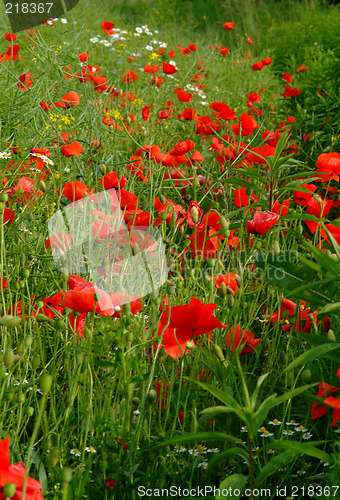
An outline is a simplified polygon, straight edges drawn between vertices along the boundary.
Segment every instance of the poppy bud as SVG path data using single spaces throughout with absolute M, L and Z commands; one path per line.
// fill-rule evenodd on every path
M 0 202 L 6 203 L 8 200 L 8 194 L 6 193 L 1 193 L 0 196 Z
M 234 290 L 229 286 L 226 286 L 226 290 L 229 295 L 233 295 L 234 294 Z
M 76 349 L 75 352 L 75 358 L 78 365 L 82 364 L 83 360 L 83 353 L 81 349 Z
M 60 453 L 58 448 L 54 447 L 51 451 L 48 456 L 49 464 L 50 462 L 51 467 L 55 467 L 58 462 L 60 458 Z
M 27 269 L 23 269 L 22 273 L 22 277 L 24 278 L 28 278 L 30 274 L 29 270 Z
M 337 255 L 332 253 L 330 256 L 334 261 L 339 262 L 339 259 Z
M 260 250 L 262 247 L 262 243 L 261 241 L 257 241 L 254 246 L 256 248 L 254 249 Z
M 15 495 L 16 491 L 16 485 L 13 483 L 8 483 L 4 485 L 3 490 L 3 494 L 4 494 L 6 498 L 11 498 Z
M 9 349 L 6 349 L 3 355 L 3 362 L 6 368 L 10 367 L 14 362 L 14 353 L 12 349 L 11 348 L 7 348 Z
M 63 281 L 65 281 L 66 282 L 69 278 L 69 273 L 68 269 L 64 267 L 64 268 L 61 269 L 61 274 Z
M 190 215 L 193 223 L 196 224 L 198 223 L 199 219 L 199 212 L 197 207 L 195 206 L 193 206 L 190 211 Z
M 135 396 L 136 397 L 133 397 L 131 401 L 133 403 L 131 404 L 138 405 L 139 405 L 141 401 L 140 402 L 140 398 Z
M 238 287 L 242 286 L 241 285 L 241 279 L 239 275 L 235 273 L 234 278 L 236 282 Z
M 44 305 L 43 301 L 39 301 L 36 303 L 36 307 L 39 309 L 43 308 L 44 306 Z
M 5 376 L 6 372 L 6 367 L 4 366 L 0 366 L 0 380 Z
M 294 373 L 291 369 L 291 371 L 287 372 L 287 386 L 291 388 L 294 384 Z
M 107 169 L 106 165 L 102 163 L 102 164 L 99 165 L 99 170 L 102 175 L 105 175 L 107 173 Z
M 175 284 L 169 283 L 166 288 L 166 292 L 169 296 L 170 295 L 174 294 L 176 289 Z
M 34 412 L 34 408 L 30 406 L 29 406 L 26 411 L 27 411 L 27 413 L 28 417 L 29 417 L 33 416 Z
M 4 326 L 8 328 L 12 328 L 18 326 L 21 322 L 21 317 L 9 315 L 6 315 L 0 318 L 0 326 Z
M 227 287 L 225 283 L 223 282 L 221 282 L 219 290 L 219 295 L 222 297 L 226 297 L 227 293 Z
M 222 230 L 222 233 L 225 238 L 229 238 L 230 234 L 230 231 L 228 230 Z
M 187 349 L 191 350 L 189 351 L 194 350 L 197 348 L 197 347 L 195 343 L 191 341 L 187 341 L 185 345 Z
M 216 344 L 213 344 L 213 346 L 214 352 L 216 356 L 219 360 L 219 361 L 223 362 L 225 358 L 222 350 L 220 346 Z
M 147 395 L 147 398 L 150 403 L 152 403 L 156 401 L 157 399 L 157 393 L 153 388 L 151 391 L 150 389 Z
M 46 185 L 44 181 L 42 180 L 41 179 L 39 183 L 42 191 L 46 191 L 47 187 L 46 189 Z
M 329 329 L 327 333 L 327 336 L 328 340 L 332 341 L 336 341 L 336 338 L 333 330 Z
M 275 256 L 278 256 L 280 253 L 280 246 L 278 241 L 274 241 L 271 247 L 271 250 Z
M 23 404 L 25 402 L 26 398 L 25 394 L 21 393 L 19 395 L 18 393 L 17 399 L 18 403 Z
M 300 223 L 297 227 L 298 232 L 301 234 L 303 233 L 303 227 Z
M 228 230 L 229 228 L 229 221 L 224 218 L 226 217 L 220 216 L 219 218 L 219 222 L 223 230 Z
M 186 239 L 184 242 L 184 246 L 187 248 L 190 246 L 191 242 L 191 240 L 190 239 Z
M 131 249 L 132 250 L 132 254 L 135 255 L 139 254 L 140 253 L 140 249 L 137 242 L 134 242 Z
M 311 378 L 311 371 L 309 369 L 305 369 L 307 370 L 304 370 L 301 376 L 302 381 L 307 384 L 308 383 L 310 382 Z
M 234 306 L 234 302 L 235 302 L 234 298 L 231 294 L 228 298 L 228 303 L 230 307 L 233 307 Z
M 40 388 L 43 393 L 47 393 L 51 389 L 52 381 L 53 381 L 52 376 L 47 373 L 44 373 L 40 378 Z
M 35 317 L 35 319 L 38 323 L 45 322 L 49 321 L 49 318 L 44 314 L 37 314 Z
M 33 342 L 33 337 L 34 336 L 30 335 L 26 337 L 24 343 L 25 341 L 25 346 L 27 347 L 31 347 L 31 346 Z
M 33 370 L 36 370 L 38 367 L 40 363 L 40 357 L 37 355 L 35 355 L 32 360 L 32 366 Z
M 167 213 L 162 212 L 160 215 L 161 220 L 164 221 L 167 219 L 168 215 Z
M 63 467 L 60 471 L 60 479 L 61 483 L 65 483 L 67 484 L 71 482 L 72 478 L 72 470 L 71 468 Z

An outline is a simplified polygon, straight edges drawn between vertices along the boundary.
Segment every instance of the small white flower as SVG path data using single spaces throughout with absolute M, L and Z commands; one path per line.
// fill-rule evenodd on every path
M 140 411 L 138 410 L 134 410 L 136 411 L 131 412 L 136 415 L 140 414 Z
M 100 40 L 99 39 L 98 37 L 94 37 L 90 39 L 90 42 L 92 43 L 96 43 Z
M 147 49 L 145 50 L 152 51 L 154 50 L 152 46 L 148 45 L 145 47 Z
M 89 446 L 91 447 L 86 447 L 85 450 L 86 451 L 90 453 L 96 453 L 96 450 L 92 447 L 94 446 Z
M 273 419 L 273 421 L 270 421 L 269 424 L 277 426 L 282 424 L 282 422 L 277 419 Z
M 77 456 L 81 456 L 81 454 L 80 449 L 79 451 L 76 447 L 75 449 L 71 449 L 70 452 L 71 454 Z
M 4 158 L 7 159 L 11 157 L 11 152 L 3 152 L 1 153 L 0 154 L 0 158 Z
M 136 27 L 135 30 L 138 34 L 141 34 L 143 31 L 143 29 L 139 27 Z
M 64 18 L 61 18 L 61 22 L 64 24 L 67 24 L 68 21 Z
M 168 44 L 164 42 L 160 42 L 159 44 L 161 48 L 166 48 Z
M 283 435 L 288 435 L 290 436 L 294 434 L 294 431 L 293 431 L 289 429 L 290 430 L 285 430 L 283 431 Z

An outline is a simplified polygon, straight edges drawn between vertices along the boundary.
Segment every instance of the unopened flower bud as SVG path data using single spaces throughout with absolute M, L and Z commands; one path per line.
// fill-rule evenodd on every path
M 7 348 L 4 353 L 3 356 L 3 362 L 6 368 L 10 367 L 14 362 L 14 353 L 12 349 L 11 348 Z
M 301 376 L 302 381 L 307 384 L 308 383 L 310 382 L 311 378 L 311 371 L 309 369 L 305 369 L 307 370 L 304 370 Z
M 161 204 L 164 204 L 166 201 L 166 199 L 162 193 L 160 193 L 159 196 L 159 200 Z
M 49 321 L 49 318 L 44 314 L 36 314 L 35 318 L 34 318 L 38 323 L 45 322 Z
M 213 346 L 214 352 L 216 356 L 221 362 L 225 359 L 224 356 L 223 352 L 220 346 L 216 344 L 213 344 Z
M 226 297 L 227 293 L 227 287 L 225 283 L 223 282 L 221 282 L 219 290 L 219 295 L 222 297 Z
M 107 169 L 106 165 L 102 163 L 102 164 L 99 165 L 99 170 L 102 175 L 105 175 L 107 173 Z
M 191 341 L 187 341 L 185 345 L 187 349 L 191 350 L 189 351 L 194 350 L 197 348 L 197 347 L 195 343 Z
M 65 281 L 66 282 L 69 278 L 69 270 L 65 267 L 61 269 L 61 274 L 63 281 Z
M 8 328 L 12 328 L 18 326 L 21 322 L 21 317 L 9 315 L 6 315 L 0 318 L 0 326 L 4 326 Z
M 219 218 L 219 222 L 223 230 L 228 230 L 229 228 L 229 221 L 224 218 L 226 217 L 220 216 Z
M 274 241 L 271 247 L 271 251 L 273 252 L 275 256 L 278 256 L 280 253 L 280 246 L 278 241 Z
M 152 403 L 156 401 L 157 399 L 157 393 L 156 391 L 152 389 L 151 391 L 150 389 L 147 395 L 147 398 L 150 403 Z
M 329 329 L 327 333 L 327 336 L 328 340 L 332 341 L 336 341 L 336 338 L 333 330 Z
M 52 381 L 53 381 L 52 376 L 47 373 L 44 373 L 40 378 L 40 388 L 43 393 L 47 393 L 51 389 Z
M 5 203 L 8 201 L 8 194 L 6 193 L 1 193 L 0 196 L 0 202 Z

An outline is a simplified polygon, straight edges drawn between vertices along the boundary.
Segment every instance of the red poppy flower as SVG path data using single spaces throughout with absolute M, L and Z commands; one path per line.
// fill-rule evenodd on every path
M 218 113 L 216 117 L 226 120 L 237 120 L 234 110 L 229 108 L 229 106 L 224 102 L 212 102 L 209 107 Z
M 314 197 L 311 197 L 307 204 L 307 214 L 312 215 L 318 218 L 325 217 L 329 212 L 332 207 L 333 201 L 331 200 L 324 200 L 320 198 L 318 202 Z M 315 221 L 303 220 L 309 228 L 312 233 L 314 234 L 317 228 L 321 224 Z
M 264 59 L 261 62 L 264 66 L 269 65 L 271 64 L 273 60 L 272 59 L 271 57 L 268 57 Z
M 118 189 L 118 186 L 121 190 L 122 189 L 126 186 L 127 182 L 127 180 L 123 174 L 119 180 L 118 177 L 118 173 L 113 171 L 112 171 L 103 176 L 104 177 L 100 180 L 100 184 L 104 187 L 105 191 L 113 188 Z
M 7 41 L 13 41 L 17 40 L 18 37 L 13 33 L 6 33 L 5 32 L 4 37 Z
M 183 89 L 179 88 L 174 91 L 176 94 L 177 92 L 177 96 L 180 102 L 191 102 L 193 99 L 193 95 L 184 91 Z
M 237 279 L 239 279 L 238 275 L 235 273 L 231 273 L 227 274 L 223 274 L 219 275 L 215 278 L 215 286 L 218 290 L 219 289 L 221 285 L 223 282 L 226 286 L 231 288 L 233 292 L 232 295 L 236 294 L 238 288 L 238 284 Z
M 240 355 L 244 355 L 249 353 L 253 351 L 254 347 L 260 342 L 260 339 L 255 339 L 253 333 L 249 331 L 246 331 L 241 328 L 239 324 L 237 324 L 230 328 L 227 333 L 225 341 L 227 347 L 229 347 L 232 354 L 237 350 L 240 345 L 245 344 L 240 354 Z
M 144 72 L 147 73 L 151 74 L 156 73 L 160 71 L 160 67 L 156 64 L 146 64 L 144 68 Z
M 63 187 L 63 196 L 70 200 L 68 201 L 74 202 L 72 201 L 77 201 L 84 198 L 84 194 L 89 195 L 90 191 L 88 187 L 83 183 L 79 181 L 68 181 Z
M 248 35 L 246 40 L 249 45 L 252 45 L 253 43 L 253 41 Z
M 219 321 L 213 314 L 217 304 L 204 304 L 196 298 L 191 298 L 190 303 L 186 305 L 172 306 L 171 311 L 168 305 L 160 318 L 158 325 L 158 334 L 163 336 L 162 344 L 166 353 L 174 358 L 178 358 L 187 352 L 185 344 L 189 341 L 200 335 L 205 334 L 216 328 L 225 328 L 226 326 Z
M 211 117 L 207 116 L 199 116 L 201 117 L 196 117 L 196 134 L 203 136 L 211 135 L 215 132 L 217 132 L 221 129 L 221 125 L 212 121 Z
M 57 107 L 65 108 L 65 109 L 73 107 L 79 105 L 80 99 L 79 100 L 79 95 L 75 92 L 74 91 L 70 91 L 70 92 L 66 94 L 63 96 L 61 101 L 55 102 L 54 101 L 54 105 Z
M 303 64 L 298 67 L 298 72 L 304 72 L 308 70 L 310 68 L 306 65 Z
M 17 84 L 17 87 L 24 91 L 25 91 L 33 85 L 33 82 L 31 72 L 26 72 L 28 73 L 21 74 L 19 78 L 20 83 Z
M 223 24 L 223 27 L 229 31 L 234 29 L 234 24 L 236 23 L 232 22 L 227 22 Z
M 330 385 L 326 383 L 318 383 L 318 392 L 316 396 L 320 398 L 325 398 L 325 397 L 339 393 L 339 388 Z M 328 408 L 325 404 L 321 404 L 315 401 L 311 404 L 311 416 L 313 420 L 321 417 L 328 413 Z
M 122 79 L 123 83 L 127 83 L 127 84 L 132 82 L 138 79 L 138 75 L 135 71 L 131 70 L 125 73 L 124 74 Z
M 182 113 L 180 113 L 177 115 L 178 119 L 183 120 L 194 120 L 196 115 L 196 109 L 189 108 L 185 108 Z
M 246 228 L 248 233 L 262 235 L 268 232 L 268 230 L 272 227 L 277 223 L 279 219 L 279 215 L 272 212 L 264 212 L 256 211 L 253 220 L 247 222 Z
M 292 83 L 293 79 L 292 75 L 290 75 L 290 74 L 286 72 L 287 73 L 282 74 L 282 77 L 280 77 L 290 83 Z
M 84 151 L 81 145 L 78 141 L 74 141 L 76 142 L 66 145 L 64 145 L 61 149 L 61 153 L 65 156 L 67 157 L 78 156 L 84 152 Z
M 252 65 L 252 69 L 255 71 L 261 70 L 264 66 L 262 62 L 257 62 Z
M 308 202 L 310 201 L 313 196 L 313 193 L 317 190 L 317 186 L 313 184 L 301 184 L 301 187 L 308 190 L 309 192 L 296 191 L 295 190 L 293 195 L 295 203 L 299 204 L 302 206 L 308 206 Z
M 340 153 L 336 152 L 332 152 L 328 153 L 324 153 L 319 156 L 316 165 L 319 169 L 318 173 L 322 171 L 322 177 L 324 180 L 328 180 L 332 179 L 338 181 L 339 181 L 340 165 Z
M 5 499 L 5 495 L 3 493 L 4 486 L 8 483 L 12 483 L 16 485 L 16 490 L 11 500 L 20 500 L 22 499 L 25 474 L 25 465 L 20 462 L 12 466 L 10 465 L 9 448 L 9 437 L 8 437 L 0 442 L 0 499 Z M 33 478 L 27 477 L 25 500 L 43 500 L 43 496 L 41 490 L 41 484 Z
M 106 34 L 111 35 L 115 33 L 114 26 L 114 24 L 110 22 L 106 21 L 104 21 L 101 26 L 103 30 Z
M 67 307 L 77 312 L 82 313 L 93 312 L 96 304 L 95 312 L 103 316 L 112 316 L 115 311 L 111 298 L 107 293 L 81 277 L 75 275 L 71 275 L 68 281 L 70 289 L 65 294 L 62 299 L 61 304 L 62 307 Z
M 164 73 L 170 75 L 171 75 L 178 72 L 178 71 L 175 65 L 168 63 L 164 62 L 162 63 L 163 71 Z
M 20 49 L 20 46 L 16 44 L 12 45 L 10 45 L 7 50 L 3 55 L 4 59 L 7 60 L 14 60 L 21 59 L 21 56 L 18 56 L 18 53 Z
M 259 127 L 256 121 L 253 117 L 246 113 L 242 113 L 238 123 L 237 125 L 233 125 L 232 128 L 233 132 L 237 135 L 239 135 L 239 133 L 242 126 L 242 130 L 241 135 L 244 136 L 248 136 L 252 134 L 255 129 L 259 128 Z
M 3 218 L 3 223 L 4 225 L 9 224 L 13 222 L 15 216 L 15 212 L 13 210 L 6 208 L 4 209 Z
M 286 84 L 284 84 L 285 86 L 285 92 L 281 94 L 281 96 L 286 97 L 293 97 L 298 95 L 301 94 L 302 91 L 295 88 L 290 87 Z

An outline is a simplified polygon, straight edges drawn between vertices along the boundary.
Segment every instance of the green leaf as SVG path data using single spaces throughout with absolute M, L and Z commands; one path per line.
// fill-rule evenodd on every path
M 212 406 L 214 407 L 210 407 L 206 408 L 200 412 L 201 414 L 212 415 L 217 415 L 226 413 L 235 412 L 234 408 L 229 406 Z
M 207 472 L 210 473 L 214 472 L 217 468 L 219 466 L 220 462 L 231 455 L 232 456 L 238 455 L 245 461 L 249 460 L 248 459 L 248 455 L 247 451 L 239 447 L 233 447 L 228 450 L 218 454 L 214 455 L 212 459 L 210 460 L 207 468 Z
M 215 441 L 219 440 L 224 441 L 232 441 L 236 443 L 243 443 L 240 439 L 225 433 L 219 432 L 199 432 L 195 433 L 183 434 L 179 436 L 176 436 L 160 443 L 144 448 L 143 451 L 147 451 L 159 448 L 167 447 L 175 444 L 179 444 L 195 442 L 200 441 Z
M 268 443 L 264 448 L 279 449 L 290 450 L 298 454 L 302 454 L 310 456 L 330 463 L 332 462 L 332 458 L 330 455 L 316 447 L 317 445 L 325 443 L 325 441 L 309 442 L 302 442 L 287 440 L 281 440 L 276 442 Z
M 340 344 L 332 342 L 333 343 L 326 343 L 313 348 L 304 353 L 292 361 L 283 371 L 284 372 L 291 370 L 303 364 L 305 364 L 316 358 L 325 354 L 333 350 L 340 348 Z
M 285 466 L 295 458 L 300 453 L 292 450 L 288 450 L 272 458 L 262 469 L 255 481 L 254 487 L 256 488 L 260 486 L 267 478 L 279 469 Z
M 215 397 L 227 406 L 233 408 L 235 412 L 236 413 L 240 413 L 242 410 L 242 408 L 237 402 L 234 398 L 225 392 L 210 384 L 205 383 L 196 380 L 195 383 L 200 386 L 204 389 L 209 392 Z M 185 379 L 192 382 L 192 379 L 188 377 L 182 377 Z
M 233 498 L 231 499 L 236 499 L 240 498 L 245 488 L 248 477 L 241 474 L 233 474 L 222 481 L 219 487 L 219 491 L 226 490 L 230 490 L 231 494 L 228 494 L 228 499 Z M 221 496 L 217 494 L 214 499 L 225 499 L 225 496 Z M 235 490 L 240 490 L 240 495 L 235 495 Z
M 330 340 L 319 335 L 308 333 L 306 334 L 300 331 L 299 335 L 301 338 L 309 343 L 314 346 L 321 346 L 327 344 L 334 345 L 334 341 Z M 336 349 L 325 354 L 326 357 L 335 361 L 339 364 L 340 364 L 340 350 Z

